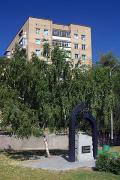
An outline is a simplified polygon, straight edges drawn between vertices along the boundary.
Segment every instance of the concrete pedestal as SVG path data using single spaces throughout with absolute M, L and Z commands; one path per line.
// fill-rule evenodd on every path
M 78 161 L 89 161 L 94 160 L 93 153 L 92 137 L 88 135 L 81 133 L 77 133 L 75 137 L 75 160 Z

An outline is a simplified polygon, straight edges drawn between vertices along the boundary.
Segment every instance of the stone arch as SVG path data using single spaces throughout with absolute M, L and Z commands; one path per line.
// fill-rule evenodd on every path
M 82 119 L 85 120 L 89 121 L 92 129 L 92 133 L 93 149 L 93 156 L 96 160 L 97 152 L 97 127 L 95 118 L 90 114 L 89 113 L 84 111 L 85 109 L 85 105 L 83 104 L 77 104 L 79 105 L 75 106 L 71 113 L 70 117 L 69 126 L 69 161 L 71 162 L 75 162 L 75 137 L 76 123 L 77 115 L 79 115 L 80 114 Z

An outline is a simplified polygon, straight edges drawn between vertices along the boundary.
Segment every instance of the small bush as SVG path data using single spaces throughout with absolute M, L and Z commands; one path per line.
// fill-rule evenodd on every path
M 118 158 L 114 158 L 110 159 L 110 161 L 109 164 L 110 162 L 109 168 L 109 172 L 111 172 L 115 174 L 120 175 L 120 157 Z
M 97 160 L 96 163 L 96 169 L 99 171 L 111 172 L 115 174 L 120 175 L 120 157 L 115 158 L 111 157 L 111 154 L 110 153 L 107 153 L 100 155 Z

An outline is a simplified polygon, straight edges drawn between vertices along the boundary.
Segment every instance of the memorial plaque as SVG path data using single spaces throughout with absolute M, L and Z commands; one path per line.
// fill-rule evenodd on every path
M 82 146 L 82 153 L 90 153 L 90 146 Z

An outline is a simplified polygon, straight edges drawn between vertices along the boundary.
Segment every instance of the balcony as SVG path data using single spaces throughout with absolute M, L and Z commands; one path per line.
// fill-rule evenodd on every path
M 24 38 L 22 37 L 26 38 L 26 34 L 27 34 L 25 31 L 21 30 L 18 35 L 19 35 L 19 38 Z
M 52 38 L 58 40 L 65 40 L 68 41 L 66 40 L 70 41 L 71 40 L 70 33 L 72 32 L 69 31 L 57 29 L 53 29 L 52 34 Z
M 67 41 L 71 41 L 71 38 L 67 37 L 62 37 L 56 36 L 52 36 L 52 39 L 55 40 L 60 40 Z
M 10 59 L 11 57 L 11 52 L 10 51 L 6 51 L 4 54 L 6 58 Z
M 52 45 L 55 46 L 59 46 L 60 48 L 64 48 L 64 50 L 69 51 L 71 50 L 71 42 L 70 41 L 56 40 L 56 39 L 52 41 Z
M 18 43 L 20 47 L 21 48 L 26 49 L 27 43 L 27 39 L 23 37 L 21 38 L 20 39 Z

